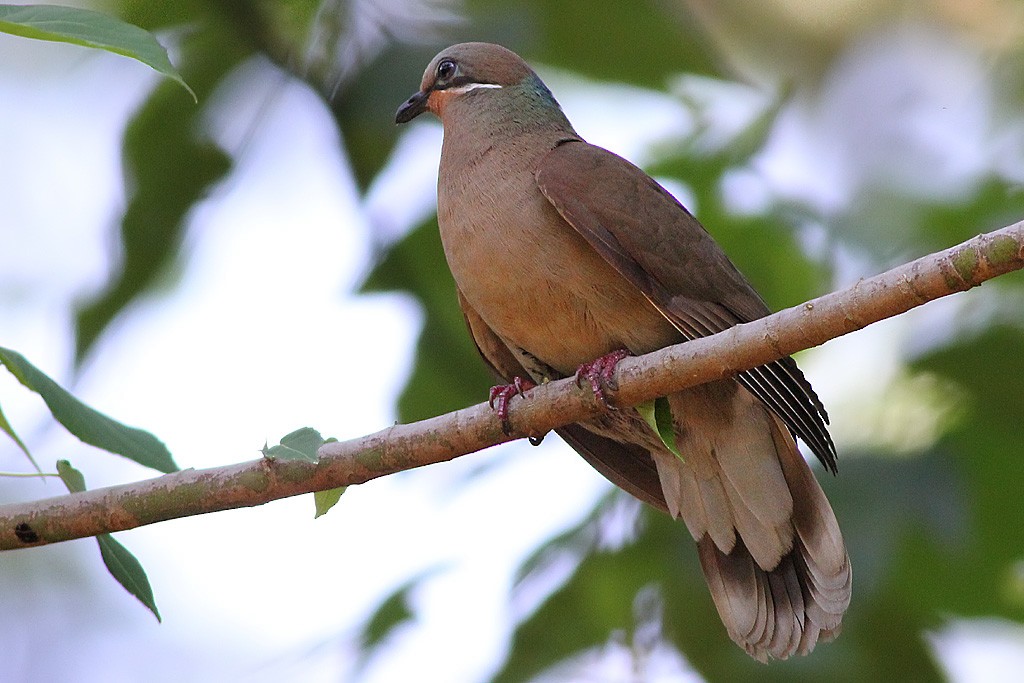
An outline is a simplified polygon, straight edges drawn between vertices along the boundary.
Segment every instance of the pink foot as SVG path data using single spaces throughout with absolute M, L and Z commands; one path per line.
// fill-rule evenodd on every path
M 516 395 L 523 396 L 525 391 L 536 386 L 531 380 L 516 376 L 511 384 L 494 386 L 490 388 L 488 404 L 496 413 L 501 422 L 502 430 L 506 435 L 512 431 L 509 423 L 508 406 L 510 399 Z
M 605 393 L 605 389 L 617 390 L 617 385 L 614 379 L 615 369 L 619 362 L 630 355 L 625 349 L 619 349 L 580 366 L 575 375 L 577 385 L 582 386 L 581 382 L 585 379 L 589 382 L 595 396 L 604 406 L 614 409 L 608 402 Z

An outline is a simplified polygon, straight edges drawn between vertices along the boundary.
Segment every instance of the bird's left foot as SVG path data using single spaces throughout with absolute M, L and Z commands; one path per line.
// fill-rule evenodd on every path
M 575 375 L 577 386 L 581 386 L 584 379 L 588 381 L 596 398 L 607 408 L 614 409 L 605 396 L 605 390 L 615 391 L 618 387 L 614 377 L 615 370 L 619 362 L 631 354 L 625 349 L 619 349 L 580 366 Z
M 501 424 L 503 432 L 507 435 L 511 432 L 508 409 L 509 401 L 516 395 L 523 396 L 525 391 L 536 386 L 531 380 L 516 376 L 511 384 L 492 386 L 489 393 L 488 405 L 496 412 Z

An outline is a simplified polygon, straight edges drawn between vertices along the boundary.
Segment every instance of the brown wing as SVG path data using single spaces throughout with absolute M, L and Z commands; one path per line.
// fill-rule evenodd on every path
M 579 453 L 590 465 L 614 484 L 641 500 L 664 512 L 668 511 L 656 467 L 647 450 L 639 446 L 621 443 L 598 435 L 577 424 L 571 424 L 555 430 L 557 434 Z M 479 352 L 492 371 L 504 382 L 510 382 L 517 376 L 527 378 L 529 374 L 507 346 L 469 305 L 459 290 L 458 297 L 466 322 Z
M 565 220 L 579 232 L 616 270 L 642 291 L 687 338 L 692 339 L 717 333 L 737 324 L 761 318 L 771 311 L 696 219 L 679 202 L 639 168 L 611 152 L 579 140 L 567 140 L 548 153 L 541 162 L 535 175 L 540 189 Z M 738 374 L 737 379 L 780 417 L 794 434 L 803 439 L 826 467 L 835 472 L 835 448 L 826 426 L 828 418 L 822 403 L 790 357 Z

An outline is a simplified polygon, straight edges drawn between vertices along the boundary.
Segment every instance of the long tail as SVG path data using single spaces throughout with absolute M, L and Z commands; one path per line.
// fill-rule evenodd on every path
M 788 430 L 775 415 L 735 382 L 726 381 L 705 385 L 670 397 L 682 461 L 665 449 L 652 452 L 670 512 L 685 521 L 698 546 L 699 558 L 716 607 L 731 638 L 760 661 L 810 652 L 819 640 L 829 640 L 838 634 L 851 594 L 851 567 L 835 515 Z

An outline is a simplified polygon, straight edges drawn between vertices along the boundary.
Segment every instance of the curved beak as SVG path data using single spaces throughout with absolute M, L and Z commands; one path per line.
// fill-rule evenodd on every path
M 397 124 L 402 124 L 410 121 L 425 111 L 430 93 L 429 92 L 419 91 L 412 96 L 397 109 L 395 120 Z

